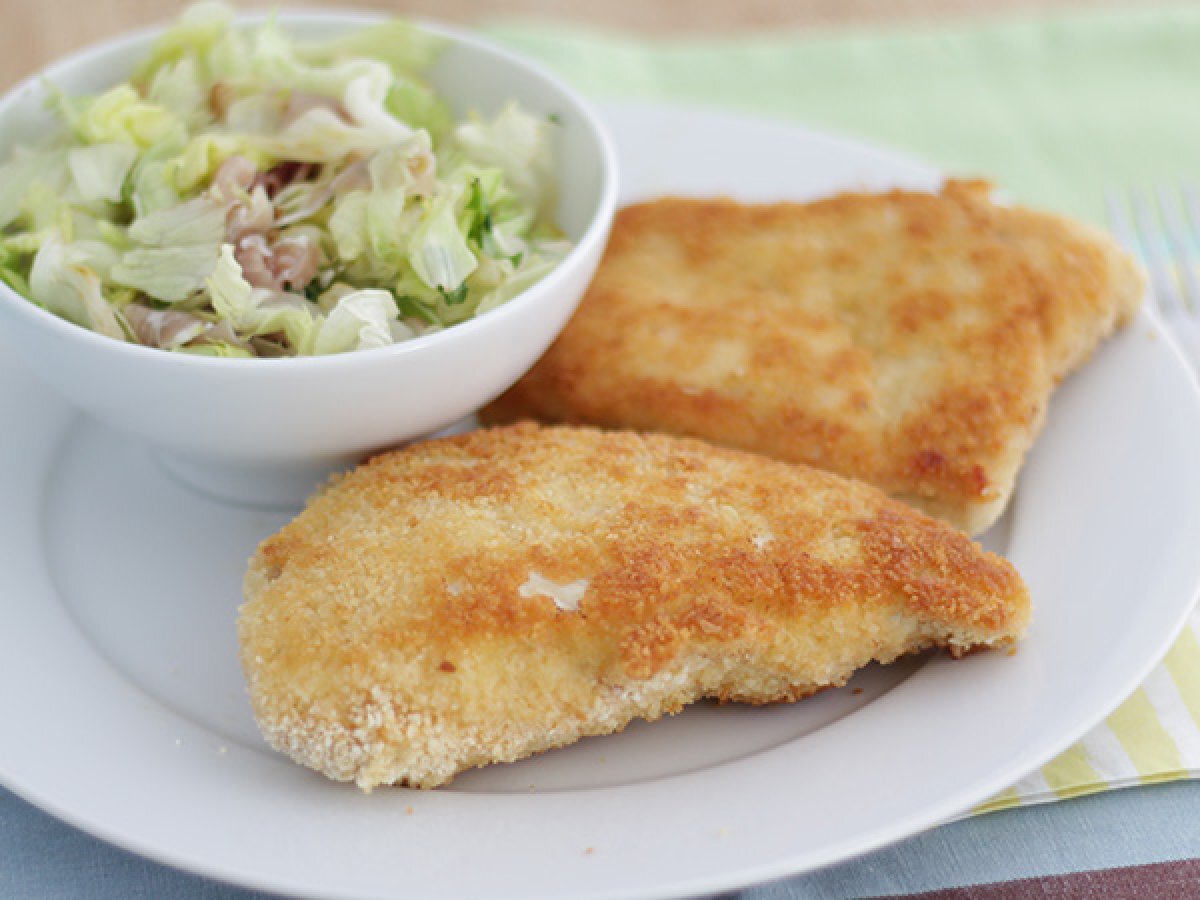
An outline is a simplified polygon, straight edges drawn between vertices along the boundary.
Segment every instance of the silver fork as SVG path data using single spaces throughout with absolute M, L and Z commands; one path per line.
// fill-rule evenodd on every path
M 1134 189 L 1125 194 L 1111 189 L 1106 195 L 1107 218 L 1113 234 L 1124 247 L 1143 262 L 1149 275 L 1151 307 L 1171 334 L 1175 337 L 1194 367 L 1200 368 L 1200 209 L 1200 192 L 1191 184 L 1172 189 L 1160 185 L 1154 192 Z

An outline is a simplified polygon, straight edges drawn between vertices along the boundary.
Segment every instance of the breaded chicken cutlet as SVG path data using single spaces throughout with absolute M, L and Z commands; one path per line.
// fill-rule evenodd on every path
M 377 457 L 318 494 L 295 520 L 263 543 L 250 563 L 239 624 L 242 661 L 256 718 L 270 745 L 334 779 L 356 781 L 364 790 L 380 784 L 442 785 L 463 769 L 521 758 L 592 735 L 618 731 L 635 718 L 654 719 L 701 698 L 763 703 L 795 700 L 846 681 L 857 668 L 931 647 L 947 647 L 954 653 L 1009 644 L 1022 634 L 1029 615 L 1028 591 L 1009 562 L 979 549 L 967 537 L 860 482 L 687 439 L 525 423 L 440 439 Z
M 1106 235 L 1064 217 L 993 204 L 985 182 L 950 182 L 939 193 L 847 194 L 807 204 L 742 205 L 729 200 L 661 199 L 620 210 L 598 275 L 564 332 L 528 374 L 482 414 L 486 423 L 527 419 L 686 434 L 859 478 L 974 535 L 1000 516 L 1013 490 L 1016 474 L 1043 421 L 1050 395 L 1057 382 L 1086 359 L 1101 340 L 1133 316 L 1144 292 L 1141 271 Z

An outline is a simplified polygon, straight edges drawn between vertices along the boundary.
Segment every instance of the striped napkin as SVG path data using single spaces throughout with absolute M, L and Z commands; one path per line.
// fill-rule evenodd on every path
M 1163 661 L 1137 690 L 1114 713 L 1065 753 L 975 809 L 977 813 L 1068 798 L 1120 787 L 1200 777 L 1200 613 L 1195 613 Z
M 591 96 L 722 106 L 863 136 L 912 152 L 952 172 L 989 174 L 1013 199 L 1102 222 L 1104 189 L 1194 175 L 1200 158 L 1200 117 L 1184 111 L 1200 109 L 1200 8 L 1104 11 L 940 30 L 931 27 L 773 34 L 750 38 L 652 42 L 554 26 L 497 23 L 488 29 L 494 38 L 542 61 Z M 1061 756 L 978 808 L 979 812 L 1061 799 L 1118 787 L 1200 776 L 1200 619 L 1198 615 L 1151 677 L 1107 720 Z

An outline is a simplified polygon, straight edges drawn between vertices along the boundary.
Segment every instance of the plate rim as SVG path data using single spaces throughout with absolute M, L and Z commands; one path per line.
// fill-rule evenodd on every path
M 1161 657 L 1147 657 L 1127 679 L 1131 687 L 1098 712 L 1094 709 L 1078 714 L 1070 727 L 1062 729 L 1057 740 L 1027 752 L 1024 761 L 975 784 L 973 788 L 919 808 L 910 817 L 867 830 L 823 862 L 807 863 L 797 869 L 795 856 L 780 857 L 771 862 L 731 870 L 724 878 L 675 879 L 668 887 L 661 884 L 595 896 L 618 897 L 676 896 L 741 887 L 800 873 L 857 856 L 888 845 L 968 809 L 1072 745 L 1085 732 L 1115 709 L 1145 678 Z M 328 895 L 322 887 L 305 888 L 248 873 L 231 872 L 209 864 L 185 851 L 174 852 L 105 828 L 103 823 L 83 820 L 52 796 L 12 781 L 4 767 L 0 749 L 0 784 L 57 818 L 113 844 L 180 869 L 239 886 L 310 896 Z M 866 141 L 796 123 L 783 122 L 715 108 L 642 102 L 598 104 L 603 119 L 630 111 L 636 114 L 670 114 L 748 123 L 754 127 L 774 129 L 838 144 L 888 159 L 909 162 L 903 155 Z M 1177 373 L 1187 379 L 1195 409 L 1200 411 L 1200 386 L 1176 341 L 1149 312 L 1141 312 L 1139 322 L 1147 324 L 1172 357 Z M 1164 653 L 1183 628 L 1200 589 L 1200 573 L 1198 569 L 1190 604 L 1180 608 L 1169 637 L 1161 641 Z M 912 160 L 911 165 L 937 175 L 935 169 Z M 142 689 L 116 672 L 131 690 L 142 693 Z M 69 422 L 79 415 L 71 411 Z

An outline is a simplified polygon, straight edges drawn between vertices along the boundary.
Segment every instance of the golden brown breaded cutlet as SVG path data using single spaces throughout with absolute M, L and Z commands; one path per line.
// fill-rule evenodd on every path
M 482 414 L 492 424 L 524 418 L 685 434 L 861 478 L 973 534 L 993 523 L 1008 502 L 1020 464 L 1041 425 L 1052 389 L 1107 335 L 1134 315 L 1143 293 L 1142 272 L 1106 235 L 1064 217 L 992 204 L 987 183 L 950 181 L 940 193 L 847 194 L 807 204 L 742 205 L 729 200 L 661 199 L 620 210 L 600 270 L 572 321 L 534 369 Z
M 962 534 L 857 481 L 687 439 L 524 424 L 439 439 L 377 457 L 315 496 L 299 517 L 261 545 L 249 566 L 239 628 L 242 660 L 257 720 L 271 745 L 336 780 L 354 780 L 364 789 L 395 782 L 431 788 L 469 767 L 518 759 L 595 734 L 618 731 L 634 718 L 654 719 L 704 697 L 760 703 L 793 700 L 844 682 L 861 666 L 939 645 L 956 653 L 1009 644 L 1023 632 L 1030 612 L 1027 590 L 1009 562 L 981 550 Z

